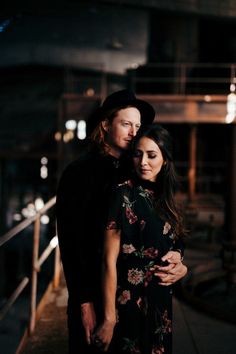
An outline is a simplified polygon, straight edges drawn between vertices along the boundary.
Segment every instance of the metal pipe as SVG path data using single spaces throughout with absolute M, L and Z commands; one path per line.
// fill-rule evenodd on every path
M 54 236 L 51 240 L 48 246 L 47 247 L 43 252 L 36 263 L 35 267 L 39 273 L 41 266 L 51 253 L 56 246 L 58 245 L 58 241 L 57 236 Z
M 29 282 L 29 278 L 25 276 L 18 286 L 14 291 L 5 304 L 0 311 L 0 321 L 3 319 L 11 307 L 22 292 Z
M 37 267 L 38 257 L 39 247 L 40 227 L 40 216 L 37 216 L 39 217 L 35 220 L 34 231 L 33 254 L 32 255 L 32 269 L 31 290 L 31 294 L 30 313 L 30 317 L 29 332 L 31 335 L 34 330 L 36 321 L 36 315 L 37 295 Z
M 42 209 L 41 209 L 33 216 L 23 221 L 6 233 L 1 237 L 0 238 L 0 247 L 5 243 L 8 241 L 17 234 L 23 230 L 28 226 L 34 222 L 36 220 L 56 203 L 56 196 L 55 196 L 47 202 Z
M 59 286 L 60 276 L 61 267 L 60 254 L 59 246 L 57 245 L 56 249 L 55 250 L 54 268 L 53 285 L 54 288 L 57 288 Z

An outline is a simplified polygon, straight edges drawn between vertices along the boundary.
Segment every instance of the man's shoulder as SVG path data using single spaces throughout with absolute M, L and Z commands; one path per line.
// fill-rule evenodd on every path
M 77 173 L 75 172 L 81 173 L 81 172 L 85 167 L 87 172 L 89 171 L 89 167 L 92 167 L 95 160 L 96 162 L 98 155 L 96 151 L 86 151 L 85 153 L 81 153 L 81 155 L 75 160 L 69 163 L 65 168 L 63 172 L 63 174 L 72 173 Z

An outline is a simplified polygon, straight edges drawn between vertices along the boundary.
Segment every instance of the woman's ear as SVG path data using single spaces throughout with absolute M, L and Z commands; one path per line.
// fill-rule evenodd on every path
M 107 132 L 108 132 L 109 126 L 109 122 L 107 118 L 106 120 L 104 120 L 101 122 L 102 126 L 103 129 Z

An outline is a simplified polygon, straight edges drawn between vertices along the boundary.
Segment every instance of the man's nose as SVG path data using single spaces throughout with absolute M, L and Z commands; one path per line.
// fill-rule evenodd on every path
M 136 136 L 137 132 L 137 128 L 133 126 L 131 126 L 129 131 L 129 135 L 133 137 Z

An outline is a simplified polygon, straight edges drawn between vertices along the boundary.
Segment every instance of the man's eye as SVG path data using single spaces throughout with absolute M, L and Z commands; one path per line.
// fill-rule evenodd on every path
M 131 125 L 127 122 L 123 122 L 123 124 L 122 122 L 123 126 L 127 126 Z

